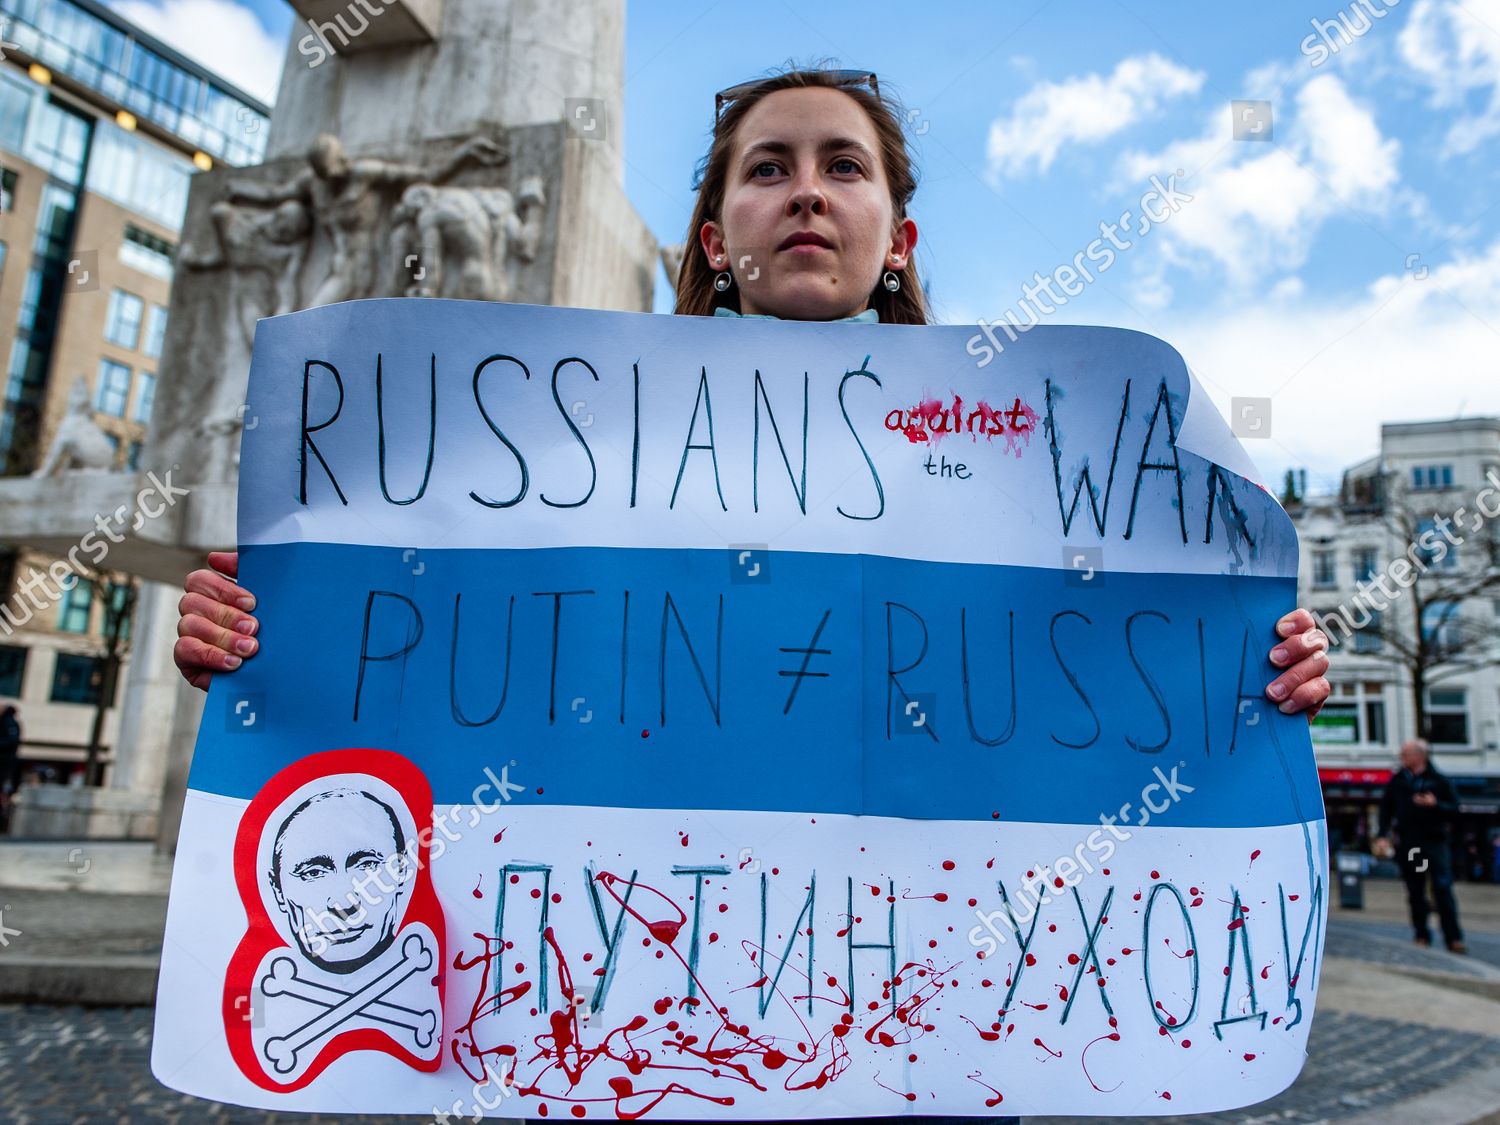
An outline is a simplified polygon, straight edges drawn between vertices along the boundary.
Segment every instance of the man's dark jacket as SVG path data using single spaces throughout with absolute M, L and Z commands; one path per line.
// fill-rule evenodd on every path
M 1378 836 L 1389 837 L 1393 822 L 1401 842 L 1410 845 L 1441 842 L 1447 840 L 1449 823 L 1458 811 L 1458 803 L 1450 781 L 1430 763 L 1422 773 L 1416 774 L 1406 767 L 1398 771 L 1387 786 L 1381 803 Z M 1433 793 L 1437 800 L 1436 805 L 1423 807 L 1412 800 L 1418 793 Z

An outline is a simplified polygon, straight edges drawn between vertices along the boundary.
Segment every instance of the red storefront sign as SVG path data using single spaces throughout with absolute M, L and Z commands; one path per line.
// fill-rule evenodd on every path
M 1391 769 L 1359 769 L 1319 767 L 1318 773 L 1321 784 L 1331 784 L 1381 786 L 1388 784 L 1393 774 Z

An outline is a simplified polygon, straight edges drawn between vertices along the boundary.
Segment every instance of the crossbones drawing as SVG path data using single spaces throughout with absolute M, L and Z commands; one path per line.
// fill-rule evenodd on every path
M 430 1047 L 437 1027 L 437 1010 L 420 1011 L 383 1000 L 411 975 L 432 968 L 434 956 L 419 934 L 409 933 L 401 943 L 399 960 L 355 992 L 323 985 L 298 977 L 294 960 L 285 956 L 275 957 L 259 985 L 265 996 L 287 995 L 320 1006 L 325 1010 L 289 1033 L 266 1039 L 262 1052 L 278 1073 L 287 1075 L 297 1068 L 300 1053 L 358 1015 L 412 1031 L 418 1047 Z
M 400 793 L 376 779 L 346 774 L 294 792 L 265 822 L 258 851 L 262 900 L 286 943 L 264 951 L 244 984 L 258 995 L 250 1045 L 264 1074 L 294 1082 L 328 1045 L 348 1031 L 379 1031 L 377 1040 L 360 1035 L 361 1049 L 402 1050 L 429 1059 L 441 1052 L 441 997 L 434 975 L 441 959 L 441 944 L 428 919 L 408 915 L 418 868 L 411 848 L 416 820 Z

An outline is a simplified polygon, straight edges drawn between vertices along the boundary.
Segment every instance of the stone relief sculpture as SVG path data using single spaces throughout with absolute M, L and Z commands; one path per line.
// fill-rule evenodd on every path
M 487 137 L 473 137 L 434 169 L 370 157 L 350 158 L 335 135 L 324 133 L 317 138 L 310 153 L 308 166 L 287 182 L 277 185 L 236 179 L 228 184 L 228 202 L 269 206 L 295 200 L 308 208 L 316 228 L 327 231 L 332 247 L 326 275 L 312 287 L 311 297 L 301 307 L 312 307 L 368 295 L 374 279 L 380 275 L 375 257 L 386 192 L 398 191 L 418 182 L 441 184 L 469 163 L 500 164 L 507 158 L 502 145 Z
M 210 212 L 215 238 L 211 247 L 190 243 L 179 248 L 178 265 L 199 270 L 229 267 L 228 294 L 247 351 L 252 345 L 256 319 L 278 315 L 298 309 L 298 279 L 305 258 L 312 221 L 305 205 L 298 200 L 288 200 L 269 211 L 220 200 L 212 205 Z
M 316 139 L 305 167 L 284 182 L 259 182 L 238 176 L 227 181 L 222 197 L 208 207 L 209 222 L 190 232 L 177 257 L 185 270 L 222 270 L 223 329 L 216 342 L 194 336 L 188 366 L 242 372 L 248 369 L 257 320 L 331 302 L 402 292 L 412 275 L 397 268 L 410 256 L 431 271 L 421 292 L 494 300 L 506 300 L 510 289 L 503 265 L 509 256 L 533 261 L 540 243 L 545 197 L 540 177 L 527 177 L 514 193 L 497 186 L 452 186 L 444 183 L 468 166 L 497 167 L 509 159 L 505 144 L 486 136 L 472 137 L 434 165 L 349 156 L 336 136 L 326 133 Z M 199 406 L 200 421 L 193 427 L 204 480 L 232 480 L 236 472 L 243 407 L 238 400 L 240 380 L 217 380 L 213 385 L 225 391 Z
M 68 406 L 42 462 L 33 477 L 54 477 L 72 470 L 109 471 L 115 466 L 115 448 L 108 435 L 95 422 L 87 379 L 80 374 L 75 381 L 69 395 Z
M 413 282 L 405 291 L 408 296 L 435 296 L 498 301 L 509 299 L 510 291 L 505 264 L 512 255 L 527 263 L 535 260 L 541 233 L 545 194 L 540 177 L 530 176 L 522 180 L 516 194 L 502 188 L 444 187 L 425 183 L 408 186 L 393 214 L 392 250 L 395 260 L 418 263 Z

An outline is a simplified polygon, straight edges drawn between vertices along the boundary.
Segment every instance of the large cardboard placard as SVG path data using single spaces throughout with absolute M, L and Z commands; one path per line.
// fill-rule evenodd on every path
M 163 1083 L 205 1097 L 275 1109 L 500 1116 L 774 1120 L 841 1116 L 1184 1113 L 1250 1104 L 1286 1088 L 1304 1060 L 1326 917 L 1326 838 L 1306 721 L 1264 703 L 1275 620 L 1294 605 L 1297 549 L 1293 527 L 1174 350 L 1154 337 L 1111 328 L 1038 327 L 977 368 L 963 328 L 688 318 L 434 300 L 374 300 L 324 307 L 259 323 L 243 434 L 239 522 L 242 580 L 257 596 L 262 652 L 210 691 L 183 817 L 161 975 L 153 1066 Z

